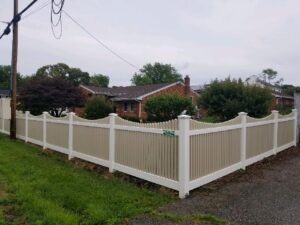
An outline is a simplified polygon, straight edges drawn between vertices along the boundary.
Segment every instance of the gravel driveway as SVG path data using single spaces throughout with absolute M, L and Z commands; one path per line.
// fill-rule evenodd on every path
M 189 215 L 199 213 L 207 213 L 222 218 L 230 224 L 235 225 L 300 225 L 300 148 L 294 148 L 280 153 L 254 165 L 248 167 L 246 171 L 240 171 L 191 192 L 189 197 L 183 200 L 179 200 L 158 210 L 158 211 L 168 213 L 173 213 L 177 215 Z M 144 215 L 127 222 L 132 225 L 165 224 L 211 224 L 209 223 L 197 223 L 193 221 L 178 223 L 156 219 L 148 215 Z

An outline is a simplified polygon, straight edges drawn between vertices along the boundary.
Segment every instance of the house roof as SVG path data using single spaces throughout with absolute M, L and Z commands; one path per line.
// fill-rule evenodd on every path
M 116 87 L 108 88 L 93 86 L 81 85 L 81 87 L 87 90 L 96 95 L 105 95 L 113 98 L 110 99 L 114 101 L 131 100 L 140 100 L 145 97 L 172 86 L 179 84 L 183 85 L 179 80 L 178 82 L 166 83 L 154 84 L 146 85 L 134 86 Z

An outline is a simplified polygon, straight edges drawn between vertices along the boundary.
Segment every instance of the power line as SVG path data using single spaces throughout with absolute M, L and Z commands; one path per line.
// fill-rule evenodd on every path
M 127 64 L 134 68 L 139 70 L 139 68 L 135 65 L 124 58 L 117 53 L 100 40 L 90 32 L 82 25 L 77 21 L 69 14 L 64 10 L 63 9 L 63 13 L 78 26 L 84 31 L 92 38 L 97 42 L 103 47 L 118 58 Z
M 26 6 L 23 10 L 15 15 L 14 16 L 12 20 L 8 23 L 6 28 L 4 30 L 0 37 L 0 40 L 4 35 L 8 35 L 11 31 L 10 26 L 11 28 L 11 25 L 18 23 L 21 19 L 22 14 L 24 13 L 38 1 L 39 0 L 33 0 L 30 4 Z
M 53 36 L 57 39 L 60 39 L 62 35 L 62 13 L 65 1 L 66 0 L 58 0 L 58 3 L 57 0 L 51 0 L 51 18 L 50 16 L 51 24 L 51 28 Z M 59 33 L 57 34 L 55 30 L 58 26 L 59 28 Z M 55 22 L 55 18 L 56 16 L 56 20 Z
M 46 1 L 38 7 L 29 13 L 23 16 L 22 19 L 25 19 L 29 17 L 34 14 L 43 9 L 51 3 L 50 0 L 48 0 Z

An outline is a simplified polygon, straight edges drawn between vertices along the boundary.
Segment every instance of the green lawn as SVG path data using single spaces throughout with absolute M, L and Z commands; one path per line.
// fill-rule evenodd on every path
M 0 225 L 18 225 L 22 224 L 45 225 L 85 225 L 118 224 L 128 218 L 144 213 L 150 212 L 154 209 L 173 200 L 172 194 L 142 188 L 116 177 L 89 171 L 76 167 L 64 157 L 58 154 L 49 154 L 42 152 L 40 148 L 25 144 L 19 141 L 12 141 L 5 137 L 0 135 Z

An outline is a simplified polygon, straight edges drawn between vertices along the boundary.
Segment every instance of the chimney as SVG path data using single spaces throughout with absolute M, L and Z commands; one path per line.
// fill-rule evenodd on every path
M 185 89 L 185 95 L 188 96 L 190 92 L 190 79 L 188 75 L 186 75 L 184 79 Z

